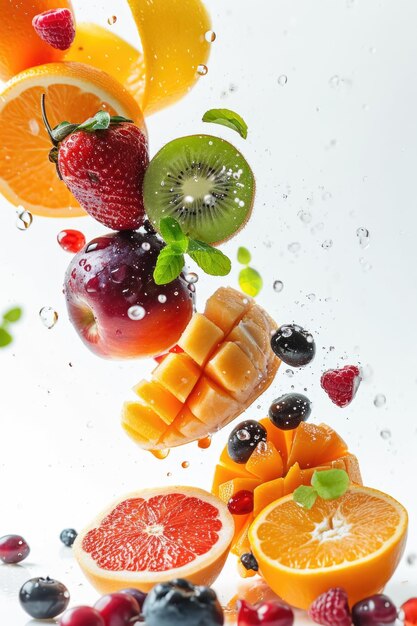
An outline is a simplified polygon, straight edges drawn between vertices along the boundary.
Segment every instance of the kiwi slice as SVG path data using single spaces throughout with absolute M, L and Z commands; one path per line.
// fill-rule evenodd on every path
M 144 178 L 144 204 L 149 219 L 157 231 L 161 219 L 170 216 L 177 220 L 186 234 L 191 237 L 207 243 L 221 243 L 236 234 L 245 224 L 251 215 L 255 192 L 255 183 L 252 170 L 240 152 L 232 145 L 226 141 L 217 137 L 206 135 L 195 135 L 176 139 L 164 146 L 151 161 Z

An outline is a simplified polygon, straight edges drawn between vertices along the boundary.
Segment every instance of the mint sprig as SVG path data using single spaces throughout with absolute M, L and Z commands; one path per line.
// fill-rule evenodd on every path
M 341 469 L 331 469 L 329 470 L 315 471 L 311 480 L 311 486 L 301 486 L 296 489 L 293 494 L 293 498 L 296 503 L 302 506 L 306 509 L 311 509 L 318 497 L 327 500 L 333 500 L 337 499 L 346 493 L 350 484 L 350 480 L 346 471 Z
M 185 254 L 189 255 L 203 271 L 210 275 L 221 276 L 227 275 L 231 269 L 231 260 L 219 250 L 204 242 L 190 238 L 183 231 L 178 221 L 171 217 L 165 217 L 160 220 L 159 229 L 166 243 L 166 245 L 159 254 L 153 276 L 156 284 L 160 285 L 169 283 L 179 276 L 183 269 L 185 262 Z
M 234 130 L 244 139 L 247 139 L 248 130 L 248 126 L 241 116 L 235 112 L 229 109 L 209 109 L 203 116 L 202 121 L 213 123 L 225 126 Z
M 0 327 L 0 348 L 5 347 L 12 343 L 13 339 L 12 335 L 9 331 L 9 325 L 17 322 L 21 319 L 22 313 L 22 309 L 19 307 L 13 307 L 4 313 Z

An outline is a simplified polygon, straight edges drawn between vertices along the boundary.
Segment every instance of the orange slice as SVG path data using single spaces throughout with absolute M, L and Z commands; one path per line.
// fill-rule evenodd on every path
M 311 510 L 306 510 L 295 503 L 291 495 L 274 502 L 261 512 L 249 529 L 249 540 L 263 576 L 270 587 L 285 601 L 298 608 L 307 609 L 316 597 L 332 587 L 341 587 L 347 590 L 350 604 L 380 591 L 392 576 L 402 555 L 406 540 L 408 517 L 404 507 L 387 494 L 366 487 L 352 486 L 346 494 L 337 500 L 327 501 L 318 498 Z
M 145 489 L 121 498 L 96 517 L 78 537 L 74 545 L 75 556 L 83 572 L 96 589 L 102 593 L 112 592 L 128 587 L 134 587 L 146 592 L 157 583 L 176 578 L 185 578 L 198 585 L 211 585 L 220 573 L 225 561 L 234 530 L 233 520 L 225 505 L 218 499 L 203 490 L 191 487 L 165 487 L 167 488 Z
M 133 98 L 122 85 L 105 73 L 90 66 L 77 63 L 52 63 L 26 70 L 9 81 L 0 95 L 0 126 L 2 130 L 0 153 L 0 191 L 14 206 L 23 205 L 25 209 L 37 215 L 60 217 L 83 215 L 83 211 L 63 182 L 59 180 L 54 165 L 47 160 L 51 144 L 43 125 L 40 106 L 41 93 L 46 93 L 47 112 L 52 127 L 62 121 L 81 122 L 102 108 L 134 120 L 138 125 L 145 126 L 141 110 Z

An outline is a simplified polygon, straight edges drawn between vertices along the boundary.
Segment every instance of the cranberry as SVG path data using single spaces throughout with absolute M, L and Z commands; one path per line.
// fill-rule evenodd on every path
M 7 535 L 0 538 L 0 560 L 7 564 L 13 564 L 21 562 L 29 555 L 30 549 L 24 538 L 18 535 Z
M 355 604 L 352 609 L 352 619 L 354 626 L 368 626 L 393 625 L 396 621 L 398 613 L 396 606 L 393 603 L 386 595 L 380 594 L 376 594 L 360 601 Z
M 244 515 L 252 512 L 254 507 L 254 498 L 253 493 L 247 490 L 242 490 L 235 493 L 229 500 L 227 505 L 229 512 L 235 515 Z
M 145 600 L 147 596 L 147 594 L 137 589 L 133 588 L 127 588 L 122 590 L 121 589 L 120 593 L 124 593 L 133 596 L 136 600 L 139 606 L 139 607 L 141 611 Z
M 417 598 L 413 597 L 406 601 L 401 607 L 404 614 L 404 620 L 405 626 L 417 626 Z
M 103 618 L 105 626 L 126 626 L 129 622 L 135 618 L 138 619 L 141 612 L 138 602 L 132 595 L 118 592 L 102 596 L 95 604 L 94 607 L 100 614 Z
M 106 626 L 103 618 L 98 611 L 91 607 L 87 606 L 79 606 L 70 609 L 64 613 L 59 622 L 59 626 Z
M 238 600 L 238 607 L 237 626 L 293 626 L 294 616 L 292 609 L 288 606 L 280 602 L 272 601 L 260 603 L 254 606 L 249 604 L 244 600 Z
M 67 229 L 69 230 L 62 230 L 57 236 L 57 240 L 62 249 L 68 252 L 76 254 L 78 252 L 85 246 L 86 242 L 85 237 L 83 233 L 77 230 Z

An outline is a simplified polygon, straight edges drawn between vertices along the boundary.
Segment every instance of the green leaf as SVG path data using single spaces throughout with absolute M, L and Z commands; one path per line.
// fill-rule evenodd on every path
M 19 307 L 14 307 L 6 312 L 3 316 L 3 319 L 5 322 L 12 323 L 19 321 L 22 315 L 22 309 Z
M 210 122 L 228 127 L 238 132 L 241 137 L 245 139 L 247 138 L 248 128 L 247 124 L 240 115 L 233 111 L 228 109 L 211 109 L 204 114 L 202 120 L 204 122 Z
M 83 123 L 79 125 L 77 130 L 83 130 L 87 132 L 94 132 L 98 130 L 104 130 L 109 128 L 110 123 L 111 119 L 110 114 L 106 111 L 100 110 L 102 111 L 98 111 L 94 117 L 90 118 Z
M 238 262 L 244 265 L 248 265 L 250 263 L 251 259 L 251 254 L 247 248 L 243 247 L 239 247 L 238 250 L 237 254 L 237 258 Z
M 11 343 L 12 343 L 13 339 L 9 332 L 4 328 L 0 326 L 0 347 L 5 347 Z
M 63 141 L 66 137 L 77 129 L 78 129 L 78 124 L 72 124 L 66 121 L 64 121 L 56 126 L 52 131 L 52 135 L 55 141 L 59 142 Z
M 122 116 L 111 116 L 110 120 L 110 124 L 130 123 L 133 123 L 133 120 L 131 119 L 126 118 Z
M 295 490 L 293 494 L 293 498 L 296 503 L 302 506 L 306 509 L 311 509 L 317 499 L 318 495 L 314 488 L 310 486 L 305 486 L 301 485 Z
M 348 474 L 345 470 L 337 469 L 329 469 L 331 470 L 316 471 L 313 475 L 311 482 L 312 486 L 317 492 L 320 497 L 326 500 L 331 500 L 336 499 L 343 495 L 348 490 L 350 482 Z
M 156 284 L 161 285 L 169 283 L 178 277 L 183 269 L 184 265 L 184 255 L 181 247 L 174 244 L 169 244 L 164 248 L 163 248 L 159 254 L 153 276 Z
M 190 239 L 189 242 L 187 252 L 192 259 L 208 274 L 216 276 L 224 276 L 230 273 L 231 267 L 231 260 L 219 250 L 201 241 Z
M 261 290 L 263 285 L 263 281 L 261 275 L 254 269 L 250 267 L 246 267 L 240 271 L 238 281 L 239 279 L 239 285 L 242 291 L 250 296 L 254 297 L 259 294 Z
M 169 244 L 174 243 L 182 248 L 182 252 L 186 252 L 188 245 L 188 237 L 184 234 L 178 221 L 171 217 L 165 217 L 160 220 L 159 228 L 162 236 L 165 241 Z

